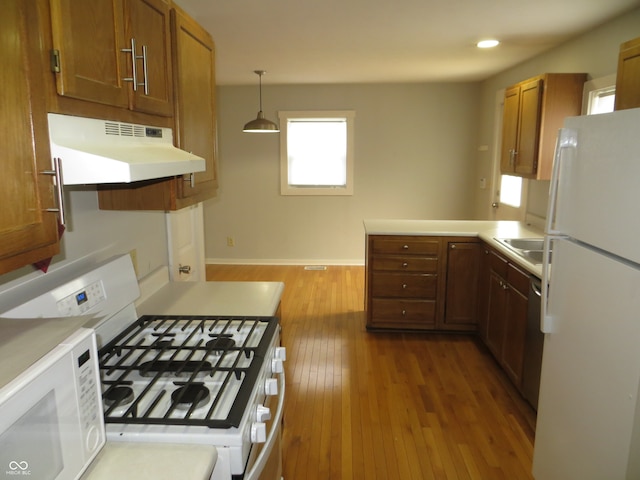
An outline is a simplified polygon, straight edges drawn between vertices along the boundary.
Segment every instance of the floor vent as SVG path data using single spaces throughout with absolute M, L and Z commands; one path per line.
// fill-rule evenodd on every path
M 306 266 L 305 265 L 304 270 L 308 270 L 321 271 L 327 270 L 327 268 L 326 266 L 318 265 L 309 265 L 311 266 Z

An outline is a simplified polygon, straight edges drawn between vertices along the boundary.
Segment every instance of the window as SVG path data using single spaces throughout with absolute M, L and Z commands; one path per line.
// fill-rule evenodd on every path
M 508 175 L 501 175 L 501 182 L 499 198 L 499 202 L 517 208 L 521 207 L 522 178 Z
M 317 111 L 305 112 L 279 111 L 281 163 L 281 195 L 353 195 L 353 126 L 355 114 L 353 111 Z
M 615 85 L 603 88 L 589 91 L 588 112 L 589 115 L 596 114 L 613 112 L 614 108 L 615 94 Z
M 614 107 L 615 94 L 616 74 L 613 74 L 593 79 L 585 82 L 583 91 L 582 114 L 587 115 L 612 112 Z

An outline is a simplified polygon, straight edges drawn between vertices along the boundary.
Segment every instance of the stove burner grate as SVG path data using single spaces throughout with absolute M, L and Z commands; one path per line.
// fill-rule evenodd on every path
M 104 386 L 109 385 L 105 393 L 105 423 L 204 426 L 210 428 L 230 428 L 239 426 L 251 397 L 252 392 L 262 369 L 267 367 L 266 357 L 272 343 L 278 335 L 278 317 L 175 316 L 142 316 L 99 351 L 99 360 Z M 136 384 L 134 396 L 124 415 L 117 413 L 114 405 L 108 406 L 107 395 L 124 395 L 119 386 Z M 171 399 L 166 395 L 171 392 Z

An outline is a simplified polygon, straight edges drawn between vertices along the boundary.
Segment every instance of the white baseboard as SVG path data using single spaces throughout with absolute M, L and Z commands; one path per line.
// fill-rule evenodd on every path
M 217 258 L 206 258 L 206 264 L 240 265 L 291 265 L 295 266 L 316 265 L 349 266 L 364 266 L 364 259 L 326 259 L 322 260 L 314 259 L 239 259 Z

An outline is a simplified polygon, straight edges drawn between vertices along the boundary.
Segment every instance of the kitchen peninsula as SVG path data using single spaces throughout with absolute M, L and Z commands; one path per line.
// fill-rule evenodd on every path
M 531 282 L 542 277 L 542 265 L 526 259 L 496 239 L 541 239 L 544 232 L 532 225 L 514 221 L 389 220 L 364 220 L 366 238 L 365 305 L 368 330 L 453 332 L 477 334 L 491 352 L 518 389 L 522 391 L 525 366 L 528 357 L 532 355 L 527 349 L 527 327 L 529 318 L 537 322 L 530 313 L 529 291 Z

